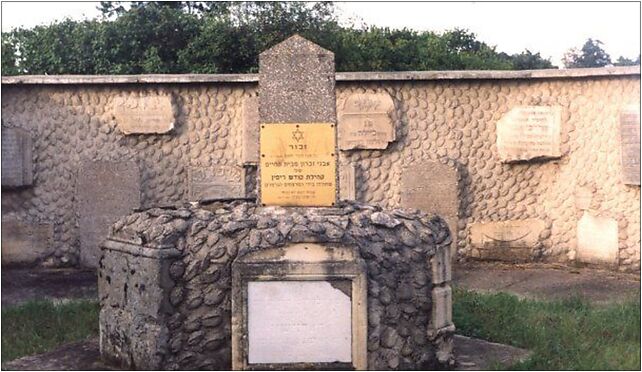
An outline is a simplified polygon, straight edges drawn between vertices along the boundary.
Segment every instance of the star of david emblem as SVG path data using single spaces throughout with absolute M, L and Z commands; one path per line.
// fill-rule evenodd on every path
M 292 132 L 292 137 L 295 141 L 299 142 L 299 141 L 303 140 L 303 132 L 301 131 L 297 128 L 296 130 Z

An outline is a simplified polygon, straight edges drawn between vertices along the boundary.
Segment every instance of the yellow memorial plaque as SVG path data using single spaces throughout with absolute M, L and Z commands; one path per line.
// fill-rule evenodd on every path
M 260 129 L 260 183 L 261 203 L 265 205 L 298 206 L 333 206 L 336 200 L 335 125 L 330 123 L 306 123 L 304 124 L 261 124 Z

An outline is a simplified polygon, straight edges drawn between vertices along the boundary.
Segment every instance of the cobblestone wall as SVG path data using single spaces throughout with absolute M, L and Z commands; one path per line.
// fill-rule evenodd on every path
M 338 108 L 350 93 L 388 91 L 395 103 L 396 140 L 384 150 L 354 150 L 341 153 L 341 163 L 352 162 L 357 166 L 356 200 L 389 208 L 399 206 L 401 197 L 400 178 L 405 166 L 419 160 L 434 160 L 457 168 L 459 176 L 459 214 L 457 250 L 460 257 L 475 256 L 470 242 L 471 223 L 537 218 L 545 221 L 546 227 L 540 235 L 542 260 L 559 261 L 574 260 L 577 246 L 577 223 L 583 213 L 574 203 L 579 189 L 592 190 L 591 208 L 596 214 L 615 219 L 618 224 L 619 255 L 617 265 L 622 270 L 640 270 L 640 186 L 625 185 L 621 180 L 619 133 L 619 111 L 627 105 L 639 105 L 640 82 L 639 75 L 544 79 L 376 81 L 346 81 L 337 83 Z M 240 83 L 61 85 L 2 85 L 2 126 L 25 128 L 33 138 L 34 181 L 32 187 L 2 190 L 2 214 L 32 223 L 49 223 L 54 225 L 53 247 L 43 263 L 56 265 L 77 263 L 79 255 L 78 220 L 75 191 L 76 174 L 82 160 L 136 161 L 141 171 L 141 205 L 147 207 L 185 201 L 187 190 L 187 165 L 235 165 L 241 162 L 241 123 L 242 101 L 256 92 L 256 83 Z M 561 141 L 562 157 L 558 160 L 508 164 L 501 163 L 497 153 L 495 123 L 512 108 L 519 105 L 562 106 Z M 174 132 L 158 135 L 123 135 L 117 128 L 112 114 L 114 98 L 124 93 L 131 95 L 142 92 L 173 94 L 177 121 Z

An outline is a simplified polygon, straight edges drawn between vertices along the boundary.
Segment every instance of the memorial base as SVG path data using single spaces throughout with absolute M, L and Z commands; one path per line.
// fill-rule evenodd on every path
M 329 368 L 410 370 L 444 368 L 452 365 L 451 275 L 449 253 L 451 239 L 448 228 L 441 218 L 428 216 L 415 210 L 384 210 L 369 205 L 345 204 L 332 208 L 302 208 L 260 207 L 253 203 L 237 201 L 190 208 L 152 208 L 123 217 L 113 225 L 109 237 L 103 245 L 99 271 L 101 353 L 104 359 L 121 367 L 136 369 L 325 369 Z M 270 346 L 294 345 L 291 352 L 271 351 Z

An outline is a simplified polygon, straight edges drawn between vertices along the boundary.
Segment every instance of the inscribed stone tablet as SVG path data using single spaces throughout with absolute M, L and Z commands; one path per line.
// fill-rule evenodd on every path
M 82 265 L 88 267 L 96 267 L 100 253 L 99 245 L 107 236 L 110 227 L 118 218 L 131 213 L 133 209 L 140 207 L 140 180 L 138 167 L 134 161 L 115 162 L 101 161 L 90 161 L 82 164 L 77 176 L 76 191 L 77 206 L 79 215 L 79 231 L 81 248 L 80 255 Z
M 340 171 L 339 190 L 340 200 L 349 200 L 353 201 L 356 200 L 356 187 L 355 182 L 356 178 L 355 169 L 355 165 L 351 163 L 340 166 Z
M 336 166 L 335 147 L 335 131 L 334 124 L 326 123 L 306 123 L 304 124 L 262 124 L 260 130 L 260 172 L 261 202 L 265 205 L 298 206 L 330 206 L 335 204 L 336 198 Z
M 388 143 L 395 140 L 395 128 L 391 118 L 391 114 L 394 109 L 394 103 L 388 93 L 356 93 L 347 98 L 339 115 L 338 129 L 339 147 L 342 150 L 359 149 L 387 149 Z
M 499 156 L 502 162 L 522 161 L 540 158 L 556 158 L 561 156 L 560 147 L 561 107 L 557 106 L 521 106 L 512 109 L 497 122 L 497 145 Z
M 472 246 L 480 252 L 479 258 L 504 260 L 508 261 L 521 260 L 527 260 L 531 257 L 534 248 L 538 246 L 540 235 L 546 227 L 545 221 L 537 219 L 528 219 L 524 220 L 519 220 L 483 223 L 472 223 L 470 230 L 470 237 Z
M 402 173 L 401 182 L 401 207 L 419 209 L 430 214 L 435 214 L 443 218 L 447 223 L 451 232 L 452 242 L 452 254 L 456 253 L 458 222 L 458 207 L 459 209 L 457 174 L 456 169 L 438 162 L 425 161 L 407 166 Z
M 119 129 L 125 134 L 159 134 L 166 133 L 173 129 L 175 124 L 175 117 L 172 105 L 172 95 L 150 95 L 144 94 L 137 96 L 123 96 L 115 98 L 114 103 L 114 116 Z
M 621 112 L 620 117 L 621 158 L 623 178 L 625 184 L 640 185 L 640 115 L 638 107 L 629 107 Z
M 617 263 L 618 247 L 618 225 L 616 219 L 605 217 L 597 217 L 584 213 L 578 222 L 577 229 L 577 249 L 576 256 L 578 261 L 590 263 L 608 263 L 613 264 Z
M 247 305 L 248 323 L 248 364 L 291 363 L 318 363 L 351 362 L 352 343 L 351 297 L 332 283 L 327 281 L 256 281 L 248 283 Z
M 10 217 L 2 217 L 2 248 L 1 250 L 2 264 L 28 264 L 33 263 L 47 256 L 52 251 L 53 229 L 53 224 L 40 224 L 23 221 Z
M 256 165 L 259 161 L 259 130 L 258 107 L 258 98 L 253 95 L 243 100 L 242 119 L 243 138 L 242 145 L 242 159 L 244 164 Z
M 188 167 L 188 175 L 189 201 L 203 201 L 233 199 L 246 197 L 245 188 L 245 173 L 243 168 L 238 166 L 218 165 L 202 167 L 192 166 Z
M 14 187 L 31 185 L 33 182 L 32 157 L 32 143 L 31 138 L 28 132 L 19 128 L 2 128 L 1 133 L 1 182 L 2 186 Z

